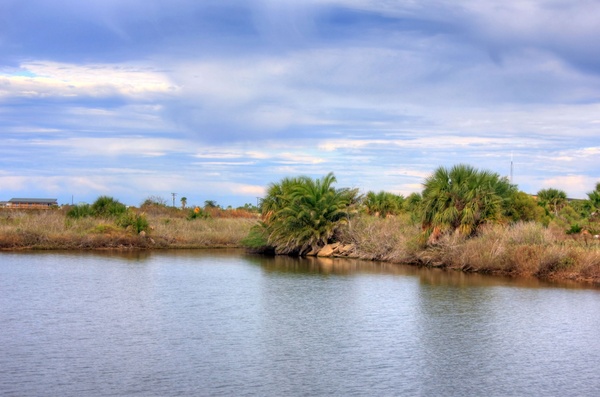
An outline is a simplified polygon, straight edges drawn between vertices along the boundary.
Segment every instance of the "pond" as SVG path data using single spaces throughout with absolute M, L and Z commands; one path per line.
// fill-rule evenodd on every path
M 240 251 L 218 250 L 110 253 L 0 252 L 0 394 L 4 396 L 136 396 L 389 396 L 394 395 L 445 396 L 544 396 L 597 395 L 600 385 L 600 291 L 575 285 L 543 283 L 537 280 L 518 280 L 353 260 L 275 258 L 247 255 Z

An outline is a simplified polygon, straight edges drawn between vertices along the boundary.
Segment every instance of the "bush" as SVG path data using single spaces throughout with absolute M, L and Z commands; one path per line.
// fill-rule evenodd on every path
M 137 214 L 132 211 L 129 211 L 121 216 L 118 220 L 117 224 L 125 229 L 130 228 L 137 234 L 143 231 L 145 232 L 149 230 L 149 223 L 144 214 Z
M 90 205 L 88 204 L 83 204 L 81 205 L 71 206 L 67 212 L 66 215 L 67 217 L 77 219 L 85 217 L 93 216 L 94 214 L 92 209 Z
M 206 219 L 210 218 L 210 215 L 205 211 L 199 207 L 195 207 L 194 209 L 189 211 L 189 213 L 187 217 L 188 220 L 202 219 Z
M 268 240 L 268 233 L 266 227 L 262 223 L 253 226 L 250 230 L 247 236 L 241 240 L 241 244 L 245 247 L 255 252 L 259 252 L 263 253 L 274 252 L 274 248 L 269 245 Z
M 113 198 L 108 196 L 101 196 L 92 204 L 91 209 L 94 215 L 100 217 L 102 216 L 107 217 L 112 217 L 119 216 L 125 213 L 127 210 L 126 206 Z
M 579 224 L 575 223 L 576 224 L 572 224 L 568 230 L 567 228 L 566 234 L 577 234 L 581 232 L 582 231 L 582 227 Z

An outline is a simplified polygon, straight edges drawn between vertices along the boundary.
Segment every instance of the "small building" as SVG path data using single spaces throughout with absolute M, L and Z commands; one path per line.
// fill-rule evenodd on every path
M 12 198 L 6 203 L 6 207 L 11 208 L 41 209 L 45 209 L 57 206 L 57 199 L 35 198 Z

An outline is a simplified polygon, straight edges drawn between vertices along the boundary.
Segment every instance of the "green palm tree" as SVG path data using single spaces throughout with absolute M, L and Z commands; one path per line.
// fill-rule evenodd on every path
M 402 207 L 404 197 L 389 192 L 381 191 L 378 194 L 370 190 L 365 197 L 364 204 L 369 215 L 376 215 L 384 218 L 390 215 L 394 215 L 399 213 Z
M 458 164 L 449 169 L 440 167 L 429 177 L 425 180 L 421 206 L 422 216 L 422 226 L 428 237 L 432 234 L 436 236 L 442 233 L 450 231 L 457 231 L 463 235 L 468 236 L 475 234 L 479 227 L 485 223 L 502 221 L 506 201 L 515 189 L 506 178 L 502 178 L 497 174 L 486 170 L 481 171 L 468 165 Z
M 284 254 L 296 254 L 303 255 L 328 243 L 333 237 L 340 226 L 346 223 L 351 215 L 357 196 L 357 191 L 353 189 L 337 189 L 332 186 L 337 181 L 332 172 L 317 181 L 305 176 L 283 179 L 280 183 L 270 185 L 261 206 L 263 217 L 263 226 L 266 232 L 268 244 L 275 247 L 276 252 Z
M 595 190 L 588 193 L 587 192 L 588 198 L 586 205 L 589 209 L 590 214 L 597 214 L 600 209 L 600 183 L 599 181 L 596 185 Z
M 187 204 L 187 198 L 185 197 L 181 197 L 180 201 L 181 201 L 182 210 L 183 208 L 184 210 Z
M 554 213 L 554 216 L 558 216 L 559 211 L 567 204 L 567 195 L 564 191 L 553 188 L 549 188 L 547 189 L 542 189 L 537 193 L 538 203 L 550 213 Z

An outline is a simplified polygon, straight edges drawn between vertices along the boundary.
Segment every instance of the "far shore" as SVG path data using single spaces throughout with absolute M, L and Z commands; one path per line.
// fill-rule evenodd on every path
M 424 248 L 414 244 L 414 238 L 420 230 L 402 218 L 383 219 L 362 215 L 340 237 L 340 243 L 325 248 L 331 252 L 321 252 L 321 256 L 342 258 L 346 257 L 395 263 L 515 277 L 534 277 L 545 280 L 570 280 L 600 287 L 600 242 L 592 237 L 580 234 L 566 236 L 564 232 L 532 223 L 515 225 L 511 227 L 501 226 L 489 227 L 479 236 L 470 239 L 448 236 L 435 246 Z M 0 211 L 0 251 L 48 250 L 147 250 L 229 248 L 243 248 L 242 242 L 253 225 L 258 222 L 256 214 L 240 214 L 236 217 L 225 217 L 226 213 L 218 213 L 204 219 L 192 219 L 167 213 L 146 213 L 150 226 L 147 232 L 136 233 L 130 229 L 117 227 L 112 220 L 91 218 L 67 219 L 61 210 L 31 211 L 14 211 Z

